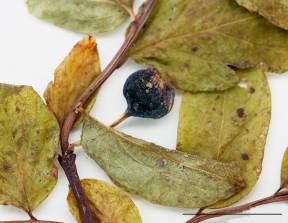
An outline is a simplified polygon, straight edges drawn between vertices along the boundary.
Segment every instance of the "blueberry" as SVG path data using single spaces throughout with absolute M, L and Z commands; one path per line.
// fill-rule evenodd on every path
M 175 94 L 174 89 L 167 85 L 161 78 L 158 72 L 154 69 L 149 68 L 145 70 L 140 70 L 130 75 L 126 81 L 123 89 L 123 93 L 128 105 L 127 109 L 124 115 L 113 124 L 110 126 L 115 126 L 128 117 L 132 116 L 136 117 L 158 119 L 164 116 L 169 113 L 173 106 Z

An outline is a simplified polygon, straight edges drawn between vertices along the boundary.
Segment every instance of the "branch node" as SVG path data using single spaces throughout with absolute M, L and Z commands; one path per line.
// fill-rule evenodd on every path
M 84 107 L 83 109 L 83 104 L 84 103 L 80 102 L 75 106 L 74 111 L 74 113 L 78 115 L 79 114 L 81 113 L 82 115 L 85 111 Z

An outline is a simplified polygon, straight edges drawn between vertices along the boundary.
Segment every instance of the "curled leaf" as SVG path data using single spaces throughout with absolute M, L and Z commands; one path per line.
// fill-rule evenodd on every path
M 288 149 L 286 149 L 286 151 L 284 155 L 282 164 L 281 177 L 281 188 L 284 189 L 288 190 Z
M 224 163 L 191 155 L 174 150 L 168 150 L 164 148 L 124 134 L 103 125 L 89 116 L 85 116 L 82 137 L 82 145 L 86 153 L 97 162 L 100 167 L 108 174 L 115 184 L 120 186 L 127 191 L 141 196 L 152 202 L 159 204 L 175 207 L 194 208 L 210 205 L 218 201 L 229 197 L 236 193 L 245 186 L 238 169 L 233 163 Z
M 84 38 L 83 40 L 77 43 L 69 54 L 64 60 L 58 67 L 55 71 L 54 78 L 54 82 L 50 82 L 44 94 L 45 99 L 49 108 L 53 111 L 58 120 L 61 125 L 64 120 L 65 116 L 69 111 L 74 104 L 76 100 L 82 93 L 93 81 L 101 72 L 99 58 L 96 41 L 93 37 L 89 36 Z M 89 112 L 94 104 L 96 95 L 89 101 L 86 106 L 86 111 Z
M 56 184 L 57 178 L 57 169 L 54 163 L 58 151 L 60 130 L 57 121 L 53 115 L 46 107 L 39 96 L 31 87 L 23 86 L 16 86 L 0 84 L 0 178 L 0 204 L 7 204 L 15 206 L 22 209 L 28 213 L 30 213 L 47 197 Z
M 93 34 L 106 32 L 111 31 L 115 29 L 123 23 L 129 16 L 129 11 L 132 10 L 134 0 L 28 0 L 27 3 L 28 8 L 31 14 L 40 19 L 48 22 L 60 27 L 77 32 L 88 34 Z
M 180 117 L 178 132 L 178 142 L 177 149 L 183 151 L 209 158 L 227 162 L 235 161 L 240 167 L 247 186 L 239 193 L 227 200 L 216 204 L 216 207 L 221 207 L 228 206 L 237 201 L 249 193 L 256 183 L 261 172 L 263 156 L 271 114 L 271 97 L 268 82 L 265 74 L 261 70 L 253 69 L 236 72 L 242 81 L 241 85 L 226 91 L 213 93 L 201 93 L 195 94 L 185 93 L 182 103 Z
M 227 89 L 237 84 L 238 78 L 231 66 L 241 68 L 262 67 L 267 70 L 277 72 L 283 72 L 288 70 L 288 33 L 274 26 L 258 15 L 250 13 L 234 1 L 228 0 L 163 0 L 157 2 L 153 11 L 134 47 L 130 51 L 130 57 L 137 62 L 151 66 L 157 69 L 163 77 L 177 88 L 192 92 L 222 90 Z
M 256 12 L 263 16 L 271 22 L 276 25 L 287 30 L 288 28 L 288 1 L 286 0 L 264 0 L 266 1 L 260 0 L 236 0 L 237 3 L 242 6 L 253 12 Z
M 98 223 L 142 223 L 140 215 L 137 208 L 133 202 L 126 193 L 111 185 L 105 182 L 98 180 L 89 179 L 85 179 L 80 181 L 86 197 L 91 213 L 93 222 Z M 69 192 L 67 199 L 71 212 L 78 222 L 81 223 L 83 222 L 80 215 L 75 198 L 71 190 Z

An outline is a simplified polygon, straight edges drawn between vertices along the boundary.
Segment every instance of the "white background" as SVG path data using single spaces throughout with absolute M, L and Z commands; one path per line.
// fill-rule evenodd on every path
M 31 85 L 41 95 L 46 87 L 47 83 L 53 79 L 53 71 L 66 55 L 77 41 L 81 39 L 83 35 L 73 33 L 51 25 L 36 19 L 28 14 L 24 0 L 0 0 L 0 82 L 5 83 Z M 283 153 L 288 143 L 288 76 L 269 76 L 273 100 L 273 115 L 265 155 L 263 172 L 257 185 L 251 194 L 239 203 L 243 203 L 270 195 L 278 189 L 281 162 Z M 178 94 L 174 108 L 170 114 L 160 120 L 147 120 L 131 118 L 117 128 L 132 135 L 175 150 L 178 115 L 182 95 Z M 129 60 L 122 68 L 115 72 L 113 76 L 104 84 L 93 110 L 92 115 L 105 123 L 109 124 L 117 118 L 126 108 L 126 103 L 122 95 L 122 87 L 128 75 L 141 67 Z M 68 183 L 60 167 L 58 185 L 49 196 L 34 213 L 37 218 L 45 220 L 55 220 L 70 223 L 75 222 L 68 209 L 66 202 L 67 187 Z M 132 197 L 141 212 L 144 223 L 183 223 L 190 218 L 181 214 L 194 211 L 193 210 L 173 209 L 152 204 L 138 197 Z M 288 202 L 284 203 L 268 205 L 251 210 L 250 213 L 283 213 L 283 216 L 244 216 L 225 217 L 209 221 L 216 223 L 239 223 L 262 222 L 269 223 L 273 221 L 279 223 L 287 223 L 288 217 Z M 103 69 L 120 46 L 123 40 L 128 22 L 114 32 L 97 36 L 97 40 Z M 89 158 L 80 149 L 77 153 L 77 164 L 81 178 L 95 178 L 110 181 L 104 172 Z M 15 208 L 7 206 L 0 206 L 0 220 L 14 220 L 27 219 L 26 214 Z M 139 6 L 142 0 L 136 0 L 135 9 Z M 78 133 L 73 135 L 72 140 L 78 139 Z

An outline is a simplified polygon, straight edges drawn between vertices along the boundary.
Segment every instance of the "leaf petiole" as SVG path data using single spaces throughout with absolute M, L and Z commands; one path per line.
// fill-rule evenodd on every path
M 116 0 L 117 4 L 122 8 L 128 13 L 130 17 L 132 22 L 136 20 L 136 16 L 132 8 L 130 8 L 126 5 L 124 4 L 122 0 Z

